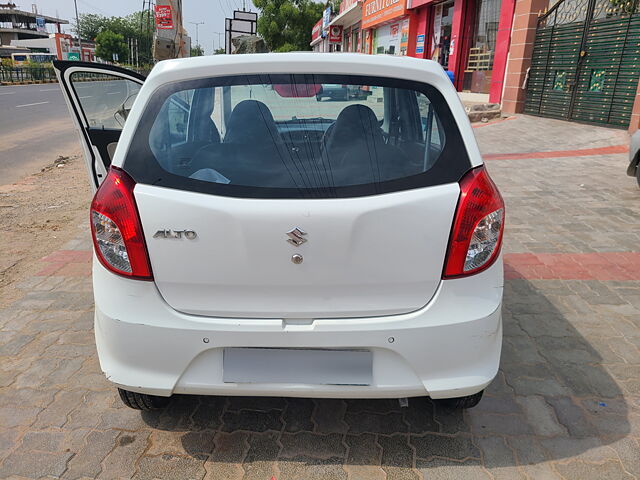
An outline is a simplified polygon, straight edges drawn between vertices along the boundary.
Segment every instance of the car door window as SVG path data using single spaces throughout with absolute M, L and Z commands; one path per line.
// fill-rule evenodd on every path
M 187 142 L 189 118 L 194 90 L 187 90 L 178 93 L 172 97 L 172 101 L 168 103 L 167 108 L 168 130 L 171 145 L 174 147 Z
M 134 100 L 141 87 L 140 83 L 103 73 L 73 72 L 70 76 L 71 83 L 74 89 L 83 114 L 86 119 L 89 128 L 121 130 L 123 127 Z
M 425 95 L 418 93 L 416 97 L 419 109 L 421 122 L 421 136 L 422 138 L 432 150 L 438 153 L 443 149 L 445 141 L 444 131 L 440 123 L 439 117 L 435 114 L 433 106 L 429 100 Z

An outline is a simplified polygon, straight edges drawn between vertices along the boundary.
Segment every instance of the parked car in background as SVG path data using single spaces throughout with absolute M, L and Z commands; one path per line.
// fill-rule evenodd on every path
M 322 87 L 316 95 L 316 99 L 320 101 L 325 98 L 332 100 L 346 101 L 350 99 L 365 99 L 372 94 L 371 90 L 367 90 L 364 86 L 333 84 L 322 85 Z
M 630 143 L 629 154 L 630 163 L 627 169 L 627 173 L 628 175 L 636 178 L 639 188 L 640 186 L 640 168 L 639 164 L 640 160 L 640 129 L 632 135 Z
M 146 410 L 164 405 L 172 394 L 283 396 L 346 398 L 399 398 L 427 396 L 457 408 L 473 407 L 498 371 L 502 340 L 503 269 L 501 251 L 505 204 L 485 168 L 467 116 L 449 78 L 437 63 L 420 59 L 349 54 L 288 53 L 249 55 L 219 55 L 159 62 L 147 78 L 114 66 L 73 62 L 54 62 L 73 118 L 82 140 L 89 176 L 96 192 L 89 211 L 94 251 L 95 336 L 101 368 L 129 407 Z M 345 86 L 343 102 L 326 102 L 317 96 Z

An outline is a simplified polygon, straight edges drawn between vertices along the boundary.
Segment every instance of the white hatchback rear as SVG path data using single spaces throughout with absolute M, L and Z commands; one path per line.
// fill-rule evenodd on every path
M 171 394 L 248 395 L 366 398 L 429 396 L 462 407 L 474 406 L 498 370 L 501 345 L 502 264 L 500 250 L 504 221 L 504 203 L 484 167 L 466 114 L 448 77 L 437 63 L 417 59 L 361 55 L 297 53 L 203 57 L 160 62 L 146 80 L 117 67 L 59 61 L 55 65 L 83 143 L 87 165 L 97 191 L 91 207 L 91 224 L 95 247 L 94 276 L 97 345 L 102 369 L 129 406 L 143 409 L 161 406 Z

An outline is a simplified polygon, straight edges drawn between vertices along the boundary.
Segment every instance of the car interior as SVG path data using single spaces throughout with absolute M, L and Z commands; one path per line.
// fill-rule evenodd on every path
M 239 101 L 231 108 L 229 95 L 230 87 L 210 87 L 182 91 L 172 94 L 163 104 L 150 131 L 149 144 L 156 159 L 163 169 L 171 173 L 200 180 L 237 185 L 311 189 L 375 183 L 416 175 L 430 170 L 444 147 L 445 135 L 432 106 L 424 94 L 406 89 L 382 87 L 376 96 L 336 102 L 320 97 L 311 90 L 300 99 L 293 88 L 291 98 L 277 98 L 281 91 L 268 84 L 269 96 L 263 101 L 242 92 L 236 96 Z

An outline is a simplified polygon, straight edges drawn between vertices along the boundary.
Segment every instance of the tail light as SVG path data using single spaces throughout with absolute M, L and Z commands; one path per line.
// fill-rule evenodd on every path
M 116 274 L 135 279 L 152 280 L 153 278 L 143 233 L 133 193 L 135 182 L 122 170 L 112 167 L 106 178 L 97 190 L 91 205 L 91 222 L 92 236 L 96 253 L 99 260 L 106 268 Z
M 499 192 L 483 166 L 472 170 L 464 176 L 460 183 L 461 191 L 449 244 L 443 278 L 453 278 L 475 274 L 487 268 L 495 262 L 500 250 L 504 227 L 504 202 Z

